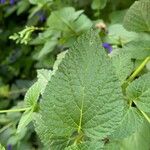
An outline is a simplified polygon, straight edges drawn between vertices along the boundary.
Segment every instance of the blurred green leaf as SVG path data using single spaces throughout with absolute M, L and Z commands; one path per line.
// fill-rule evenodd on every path
M 0 150 L 5 150 L 5 149 L 0 143 Z

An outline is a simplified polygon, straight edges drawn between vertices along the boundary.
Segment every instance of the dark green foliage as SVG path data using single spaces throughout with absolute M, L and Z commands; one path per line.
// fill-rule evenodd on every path
M 149 142 L 150 136 L 150 59 L 150 1 L 148 0 L 77 0 L 10 0 L 0 0 L 0 149 L 29 150 L 99 150 L 149 150 L 150 146 Z M 110 45 L 104 49 L 101 45 Z

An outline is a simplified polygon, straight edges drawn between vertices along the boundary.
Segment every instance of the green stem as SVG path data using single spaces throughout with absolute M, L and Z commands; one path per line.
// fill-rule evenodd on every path
M 141 110 L 140 111 L 148 122 L 150 123 L 150 118 L 148 117 L 146 113 Z
M 13 112 L 18 112 L 25 111 L 31 109 L 31 107 L 27 107 L 25 108 L 14 109 L 6 110 L 0 110 L 0 113 L 4 113 Z
M 133 80 L 142 70 L 149 61 L 150 60 L 150 56 L 146 58 L 142 63 L 133 73 L 128 79 L 127 81 L 128 83 L 133 81 Z
M 122 85 L 122 89 L 124 94 L 125 94 L 126 88 L 130 82 L 132 82 L 136 76 L 140 73 L 145 66 L 150 60 L 150 56 L 148 56 L 140 65 L 133 73 Z
M 134 103 L 139 111 L 140 111 L 146 120 L 150 123 L 150 119 L 146 113 L 144 112 L 139 108 L 138 107 L 136 102 L 134 100 Z

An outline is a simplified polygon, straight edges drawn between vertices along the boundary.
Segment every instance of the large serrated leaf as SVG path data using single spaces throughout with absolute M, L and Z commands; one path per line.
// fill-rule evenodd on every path
M 53 11 L 51 15 L 50 16 L 47 21 L 47 25 L 51 27 L 49 28 L 52 28 L 57 29 L 62 31 L 63 29 L 63 31 L 68 30 L 68 28 L 72 31 L 74 32 L 72 28 L 70 23 L 75 21 L 83 12 L 83 10 L 78 11 L 74 11 L 76 10 L 72 7 L 67 7 L 63 8 L 57 11 Z
M 142 32 L 150 32 L 150 1 L 146 0 L 142 0 L 144 1 L 136 1 L 129 9 L 124 19 L 124 26 L 127 30 L 131 31 Z
M 92 30 L 82 35 L 72 47 L 65 56 L 58 68 L 58 69 L 49 82 L 43 95 L 43 99 L 41 102 L 41 110 L 39 116 L 36 120 L 36 130 L 43 141 L 51 147 L 53 147 L 54 143 L 59 147 L 58 150 L 63 149 L 72 145 L 72 144 L 77 145 L 83 144 L 89 141 L 94 140 L 101 140 L 111 134 L 120 122 L 122 117 L 122 111 L 124 106 L 123 101 L 122 94 L 119 82 L 115 74 L 109 58 L 104 50 L 101 46 L 100 39 L 98 35 L 95 31 Z
M 127 95 L 130 100 L 136 103 L 137 107 L 141 110 L 145 112 L 150 112 L 150 73 L 146 73 L 148 74 L 145 74 L 132 82 L 128 87 L 127 90 Z
M 66 148 L 64 149 L 67 150 L 82 150 L 80 149 L 85 150 L 99 150 L 103 148 L 104 144 L 103 145 L 102 141 L 93 141 L 89 142 L 86 142 L 82 144 L 78 145 L 73 145 Z
M 126 79 L 131 73 L 133 70 L 133 62 L 132 64 L 130 53 L 128 53 L 122 52 L 120 49 L 121 53 L 120 51 L 119 54 L 115 56 L 112 57 L 112 63 L 114 67 L 116 74 L 117 75 L 119 80 L 120 80 L 122 86 L 123 83 Z
M 150 141 L 149 143 L 150 135 L 150 125 L 149 123 L 145 121 L 142 125 L 140 129 L 134 134 L 128 138 L 126 138 L 121 142 L 120 143 L 121 147 L 119 148 L 122 150 L 149 150 L 150 148 Z
M 137 108 L 131 107 L 127 108 L 126 107 L 125 111 L 123 119 L 122 119 L 121 123 L 117 128 L 113 134 L 112 134 L 110 138 L 113 139 L 119 140 L 130 136 L 132 134 L 136 132 L 141 126 L 143 122 L 143 117 L 142 115 Z

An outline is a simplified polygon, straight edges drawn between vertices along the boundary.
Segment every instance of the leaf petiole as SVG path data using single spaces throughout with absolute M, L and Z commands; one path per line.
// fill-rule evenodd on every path
M 148 122 L 150 123 L 150 118 L 148 117 L 146 113 L 141 110 L 140 111 Z
M 0 113 L 4 113 L 13 112 L 20 112 L 25 111 L 31 109 L 31 107 L 27 107 L 25 108 L 14 109 L 4 110 L 0 110 Z
M 133 73 L 122 85 L 123 93 L 125 93 L 126 88 L 130 82 L 132 82 L 137 75 L 142 71 L 145 66 L 150 60 L 150 56 L 148 56 L 140 65 Z
M 132 82 L 135 77 L 140 73 L 145 66 L 150 60 L 150 56 L 148 56 L 141 64 L 133 73 L 127 80 L 127 83 Z

